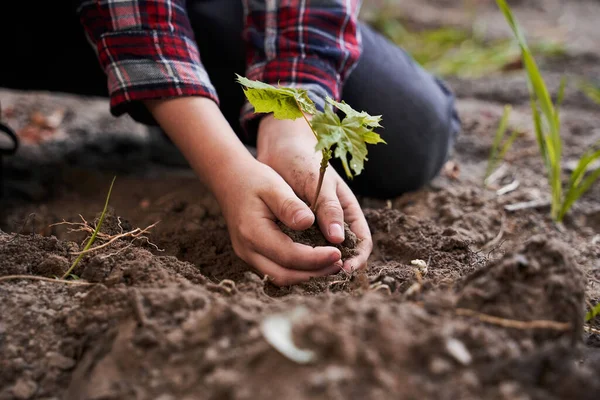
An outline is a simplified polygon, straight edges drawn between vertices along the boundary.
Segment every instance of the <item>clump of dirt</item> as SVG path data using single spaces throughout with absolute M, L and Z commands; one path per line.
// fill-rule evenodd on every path
M 332 244 L 326 239 L 317 223 L 305 230 L 301 231 L 292 230 L 278 220 L 277 224 L 281 230 L 295 242 L 311 246 L 311 247 L 326 246 L 332 246 L 338 248 L 341 252 L 342 260 L 350 259 L 358 254 L 358 250 L 356 248 L 359 243 L 359 239 L 350 229 L 348 224 L 344 222 L 344 241 L 339 244 Z
M 541 319 L 568 322 L 571 326 L 571 337 L 574 342 L 581 338 L 584 314 L 583 310 L 585 281 L 583 273 L 575 264 L 572 250 L 566 244 L 555 239 L 549 239 L 543 235 L 537 235 L 502 258 L 478 270 L 463 280 L 458 305 L 470 308 L 476 308 L 487 314 L 518 320 Z M 552 331 L 543 331 L 538 334 L 552 334 Z M 519 298 L 519 303 L 511 302 L 514 298 Z

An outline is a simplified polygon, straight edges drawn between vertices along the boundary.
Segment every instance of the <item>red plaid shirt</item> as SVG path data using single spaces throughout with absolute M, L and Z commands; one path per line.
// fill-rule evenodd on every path
M 140 100 L 184 96 L 204 96 L 219 102 L 218 96 L 200 60 L 200 56 L 186 11 L 186 0 L 79 0 L 78 14 L 88 37 L 94 46 L 100 63 L 107 75 L 112 115 L 133 114 L 141 108 Z M 281 85 L 308 89 L 313 99 L 321 109 L 326 95 L 339 100 L 342 84 L 356 63 L 361 51 L 357 23 L 361 0 L 243 0 L 245 8 L 244 39 L 248 46 L 246 76 L 250 79 Z M 247 102 L 242 111 L 242 122 L 252 117 L 252 108 Z M 211 40 L 201 37 L 197 40 Z

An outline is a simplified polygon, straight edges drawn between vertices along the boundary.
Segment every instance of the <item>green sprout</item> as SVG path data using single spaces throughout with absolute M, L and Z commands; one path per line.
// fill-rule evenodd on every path
M 503 160 L 506 154 L 519 134 L 519 130 L 514 130 L 508 138 L 502 143 L 507 129 L 508 121 L 512 108 L 509 104 L 504 107 L 503 114 L 498 126 L 493 143 L 491 148 L 487 166 L 484 177 L 484 183 L 486 183 L 490 175 L 496 168 L 499 162 Z
M 560 119 L 558 107 L 563 100 L 566 80 L 562 80 L 557 97 L 556 106 L 553 102 L 533 56 L 526 42 L 525 37 L 505 0 L 496 0 L 498 6 L 504 15 L 516 38 L 521 50 L 522 60 L 527 74 L 530 97 L 530 101 L 537 142 L 546 170 L 551 188 L 551 216 L 554 221 L 561 222 L 571 207 L 592 185 L 600 176 L 600 168 L 586 176 L 588 166 L 600 157 L 600 150 L 589 149 L 579 160 L 569 179 L 567 186 L 563 188 L 561 177 L 562 140 L 560 134 Z
M 63 280 L 69 277 L 76 279 L 76 275 L 72 274 L 72 272 L 89 249 L 92 246 L 101 227 L 107 212 L 109 201 L 113 187 L 116 177 L 114 177 L 111 183 L 105 202 L 104 208 L 95 229 L 83 250 L 76 259 L 70 267 L 64 274 L 62 277 Z
M 600 105 L 600 86 L 598 86 L 590 82 L 586 81 L 581 81 L 579 85 L 579 89 L 591 100 L 596 103 Z
M 585 320 L 587 322 L 591 321 L 593 319 L 598 315 L 600 314 L 600 303 L 597 303 L 592 309 L 586 313 Z
M 324 175 L 330 160 L 334 156 L 340 159 L 347 177 L 351 179 L 363 171 L 368 152 L 366 144 L 387 143 L 373 130 L 380 127 L 381 116 L 372 116 L 365 112 L 357 112 L 345 102 L 339 102 L 327 97 L 324 112 L 317 111 L 315 104 L 309 97 L 307 91 L 302 89 L 283 87 L 277 87 L 258 81 L 254 81 L 237 75 L 237 82 L 241 84 L 248 100 L 254 107 L 256 113 L 272 113 L 275 119 L 291 119 L 304 118 L 317 140 L 315 151 L 320 151 L 322 156 L 316 192 L 311 205 L 311 211 L 316 212 L 317 200 L 321 190 Z M 342 121 L 333 107 L 346 114 Z M 348 152 L 351 158 L 348 162 Z M 335 144 L 335 151 L 331 150 Z

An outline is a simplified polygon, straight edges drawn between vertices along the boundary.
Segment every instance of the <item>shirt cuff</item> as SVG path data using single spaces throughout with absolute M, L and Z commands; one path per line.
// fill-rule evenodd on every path
M 327 95 L 336 100 L 340 100 L 341 94 L 341 79 L 334 66 L 318 57 L 292 57 L 290 58 L 280 58 L 252 65 L 246 70 L 246 77 L 251 80 L 256 80 L 276 86 L 298 88 L 307 90 L 309 96 L 319 111 L 323 111 Z M 241 112 L 240 123 L 246 135 L 255 139 L 259 120 L 267 114 L 254 114 L 254 108 L 246 99 Z
M 157 125 L 157 123 L 143 104 L 143 100 L 170 98 L 185 96 L 201 96 L 210 98 L 218 104 L 219 100 L 216 91 L 210 82 L 208 75 L 201 63 L 198 50 L 195 44 L 183 35 L 151 30 L 147 31 L 128 30 L 103 34 L 97 44 L 98 56 L 107 76 L 111 113 L 117 117 L 127 113 L 136 121 L 149 125 Z

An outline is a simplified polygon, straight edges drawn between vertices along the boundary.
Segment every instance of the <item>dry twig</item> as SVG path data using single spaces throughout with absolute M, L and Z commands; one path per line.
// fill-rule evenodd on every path
M 584 331 L 586 331 L 588 333 L 600 335 L 600 329 L 598 329 L 591 327 L 587 325 L 584 325 Z
M 526 321 L 507 319 L 486 314 L 478 312 L 473 310 L 461 308 L 457 308 L 455 311 L 458 315 L 470 317 L 474 317 L 480 320 L 480 321 L 507 328 L 511 328 L 524 330 L 537 329 L 547 329 L 561 331 L 569 331 L 572 327 L 570 323 L 547 320 L 536 320 Z
M 78 280 L 70 280 L 56 279 L 50 278 L 31 275 L 8 275 L 6 276 L 0 277 L 0 283 L 12 280 L 26 279 L 27 280 L 36 280 L 54 283 L 61 283 L 86 286 L 93 285 L 96 283 L 88 282 L 82 282 Z

